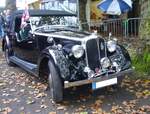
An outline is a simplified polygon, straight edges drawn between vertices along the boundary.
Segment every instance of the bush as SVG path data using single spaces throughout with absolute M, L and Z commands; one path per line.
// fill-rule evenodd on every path
M 137 48 L 138 48 L 138 49 L 137 53 L 133 55 L 132 59 L 133 63 L 133 67 L 134 65 L 135 67 L 136 72 L 141 74 L 145 74 L 149 76 L 150 76 L 150 7 L 148 7 L 148 8 L 143 17 L 145 17 L 141 20 L 140 25 L 139 31 L 140 33 L 140 41 L 138 41 L 138 45 L 139 44 Z M 139 75 L 142 76 L 144 75 Z
M 134 66 L 137 73 L 143 74 L 150 75 L 150 46 L 146 46 L 143 50 L 141 54 L 137 54 L 132 57 L 133 66 Z

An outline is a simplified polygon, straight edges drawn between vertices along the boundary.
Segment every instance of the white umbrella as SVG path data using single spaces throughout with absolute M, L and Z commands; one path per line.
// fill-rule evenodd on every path
M 121 15 L 119 14 L 127 12 L 132 9 L 132 1 L 130 0 L 104 0 L 100 2 L 97 6 L 97 7 L 107 14 L 116 15 Z

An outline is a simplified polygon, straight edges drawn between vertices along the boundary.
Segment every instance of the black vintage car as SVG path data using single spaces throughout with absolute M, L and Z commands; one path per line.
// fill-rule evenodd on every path
M 68 88 L 74 86 L 79 86 L 85 84 L 91 84 L 92 89 L 96 90 L 95 89 L 119 83 L 121 78 L 127 73 L 132 72 L 130 56 L 127 51 L 123 46 L 119 45 L 117 41 L 111 38 L 107 39 L 103 38 L 95 32 L 91 33 L 79 29 L 80 27 L 75 23 L 77 22 L 76 15 L 68 12 L 62 11 L 38 10 L 29 10 L 30 18 L 27 22 L 27 27 L 22 30 L 21 25 L 21 19 L 23 11 L 17 11 L 12 14 L 9 27 L 6 32 L 6 34 L 2 41 L 2 48 L 5 53 L 6 60 L 9 66 L 15 64 L 36 76 L 37 76 L 48 81 L 50 88 L 50 94 L 54 101 L 58 102 L 63 100 L 63 89 Z

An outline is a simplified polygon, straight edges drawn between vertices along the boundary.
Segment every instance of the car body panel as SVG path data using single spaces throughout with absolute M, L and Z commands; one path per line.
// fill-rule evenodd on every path
M 6 43 L 9 49 L 13 51 L 13 55 L 10 58 L 11 61 L 23 68 L 27 71 L 37 76 L 41 76 L 41 70 L 47 69 L 47 65 L 49 60 L 53 62 L 59 73 L 61 78 L 64 83 L 65 88 L 99 81 L 106 80 L 123 75 L 123 74 L 131 71 L 131 60 L 129 55 L 127 51 L 120 45 L 116 41 L 116 48 L 114 52 L 109 52 L 107 45 L 108 39 L 105 39 L 101 36 L 94 32 L 93 33 L 85 31 L 78 29 L 81 27 L 75 27 L 63 25 L 51 25 L 45 24 L 38 26 L 33 29 L 31 26 L 31 30 L 28 33 L 26 38 L 22 39 L 20 35 L 21 27 L 20 29 L 21 22 L 21 18 L 23 11 L 17 11 L 12 14 L 12 24 L 10 27 L 10 31 L 7 31 L 6 36 L 3 40 L 3 45 Z M 29 10 L 30 16 L 40 16 L 39 20 L 40 19 L 44 20 L 46 16 L 48 16 L 53 19 L 55 19 L 54 17 L 59 20 L 56 16 L 65 18 L 65 16 L 76 16 L 76 14 L 72 14 L 68 12 L 62 11 L 38 10 Z M 83 53 L 81 57 L 77 58 L 76 59 L 75 54 L 73 51 L 74 46 L 78 47 Z M 102 60 L 104 60 L 107 59 L 110 63 L 109 67 L 103 68 L 102 64 Z M 77 54 L 80 53 L 76 49 Z

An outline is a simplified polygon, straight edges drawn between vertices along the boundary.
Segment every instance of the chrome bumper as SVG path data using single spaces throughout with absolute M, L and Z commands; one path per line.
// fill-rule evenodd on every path
M 126 74 L 128 74 L 132 72 L 133 72 L 133 68 L 131 68 L 126 70 L 125 70 L 118 73 L 111 74 L 103 76 L 101 76 L 94 78 L 83 80 L 72 82 L 64 82 L 64 88 L 67 88 L 75 86 L 79 86 L 92 83 L 93 82 L 98 82 L 107 80 L 117 77 L 122 76 Z

